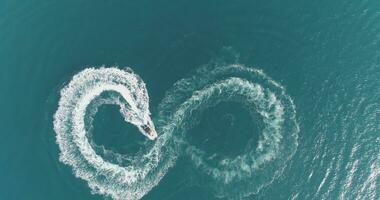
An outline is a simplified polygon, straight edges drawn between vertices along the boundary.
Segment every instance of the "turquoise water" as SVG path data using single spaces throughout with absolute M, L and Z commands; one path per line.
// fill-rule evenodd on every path
M 357 2 L 339 0 L 335 1 L 182 1 L 14 1 L 0 1 L 0 88 L 2 92 L 0 100 L 1 111 L 0 154 L 0 199 L 110 199 L 110 192 L 120 192 L 122 198 L 127 194 L 139 194 L 144 199 L 380 199 L 380 178 L 380 79 L 380 2 L 373 0 Z M 112 100 L 117 94 L 106 92 L 93 101 L 88 110 L 97 108 L 96 114 L 86 113 L 86 137 L 94 151 L 105 161 L 121 167 L 146 166 L 140 170 L 149 170 L 142 180 L 128 184 L 119 183 L 120 174 L 112 178 L 84 158 L 75 145 L 68 148 L 73 152 L 67 161 L 76 161 L 81 167 L 62 162 L 62 151 L 53 122 L 61 97 L 62 89 L 70 83 L 75 75 L 90 67 L 98 69 L 103 65 L 107 67 L 117 66 L 120 71 L 129 67 L 144 81 L 149 97 L 149 110 L 159 136 L 155 141 L 148 140 L 133 124 L 126 122 L 114 102 L 98 105 L 101 100 Z M 107 189 L 103 195 L 88 186 L 90 182 Z M 266 134 L 268 139 L 263 152 L 257 151 Z M 66 131 L 68 143 L 73 144 L 71 136 L 76 131 Z M 158 154 L 142 159 L 153 148 Z M 77 178 L 78 173 L 91 174 L 90 178 Z M 62 125 L 71 129 L 74 121 Z M 272 159 L 260 161 L 262 155 Z M 272 93 L 277 101 L 270 101 Z M 284 114 L 275 110 L 276 105 Z M 266 118 L 264 112 L 272 117 Z

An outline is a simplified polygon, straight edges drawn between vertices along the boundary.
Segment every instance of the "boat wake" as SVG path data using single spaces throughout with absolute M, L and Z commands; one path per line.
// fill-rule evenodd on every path
M 150 118 L 149 105 L 149 97 L 144 82 L 130 69 L 122 70 L 115 68 L 102 68 L 98 69 L 90 68 L 82 71 L 73 77 L 69 84 L 61 90 L 61 96 L 58 109 L 54 116 L 54 129 L 57 135 L 56 139 L 60 149 L 60 160 L 64 163 L 70 165 L 73 169 L 76 176 L 87 181 L 89 186 L 94 193 L 102 194 L 117 199 L 139 199 L 158 183 L 175 158 L 168 150 L 162 151 L 161 147 L 165 145 L 169 135 L 162 134 L 156 142 L 143 152 L 139 152 L 137 155 L 144 154 L 144 156 L 129 157 L 107 150 L 119 163 L 108 162 L 101 157 L 92 144 L 91 135 L 89 131 L 91 128 L 91 124 L 99 106 L 105 104 L 115 104 L 120 106 L 120 112 L 126 121 L 139 127 L 149 124 L 153 130 L 154 126 Z M 115 93 L 106 97 L 100 96 L 104 93 Z M 142 131 L 149 139 L 155 139 L 153 137 Z M 122 163 L 127 163 L 124 167 Z
M 236 64 L 216 67 L 204 67 L 200 69 L 192 76 L 178 81 L 161 102 L 158 108 L 158 116 L 156 122 L 158 137 L 150 135 L 155 129 L 154 125 L 150 117 L 148 92 L 143 81 L 129 69 L 124 70 L 113 68 L 86 69 L 74 76 L 68 85 L 61 90 L 61 96 L 58 109 L 54 116 L 54 129 L 57 135 L 57 140 L 60 150 L 60 161 L 71 166 L 76 176 L 87 181 L 93 192 L 108 196 L 114 199 L 139 199 L 149 192 L 162 178 L 179 156 L 188 156 L 197 172 L 207 177 L 205 186 L 218 197 L 241 198 L 256 193 L 262 188 L 270 183 L 281 174 L 287 162 L 296 151 L 299 128 L 296 118 L 295 106 L 292 100 L 286 93 L 284 88 L 261 71 Z M 222 102 L 234 102 L 241 103 L 251 113 L 258 113 L 263 120 L 264 128 L 260 134 L 258 144 L 254 149 L 252 144 L 245 152 L 232 158 L 211 159 L 205 155 L 205 150 L 191 144 L 187 137 L 188 131 L 199 124 L 199 117 L 205 110 Z M 104 104 L 115 104 L 120 106 L 120 112 L 126 121 L 140 127 L 140 131 L 150 139 L 157 139 L 152 142 L 145 143 L 145 148 L 134 156 L 122 155 L 111 151 L 111 156 L 115 162 L 108 161 L 102 156 L 104 152 L 93 143 L 91 135 L 92 123 L 98 107 Z
M 175 131 L 173 138 L 183 151 L 184 155 L 188 156 L 203 179 L 203 188 L 207 188 L 220 198 L 239 199 L 257 193 L 260 189 L 269 184 L 282 173 L 287 161 L 291 158 L 297 149 L 299 126 L 296 120 L 296 113 L 293 101 L 285 92 L 284 88 L 261 71 L 236 64 L 232 65 L 213 67 L 204 67 L 200 69 L 191 77 L 177 82 L 172 90 L 167 93 L 159 108 L 160 112 L 159 118 L 169 122 Z M 199 124 L 199 119 L 205 110 L 223 102 L 233 102 L 242 104 L 252 115 L 258 113 L 263 121 L 264 127 L 260 134 L 258 143 L 254 149 L 255 144 L 247 144 L 248 149 L 241 154 L 234 157 L 224 157 L 217 159 L 206 155 L 205 150 L 191 144 L 186 136 L 190 130 Z M 249 143 L 258 142 L 249 139 Z

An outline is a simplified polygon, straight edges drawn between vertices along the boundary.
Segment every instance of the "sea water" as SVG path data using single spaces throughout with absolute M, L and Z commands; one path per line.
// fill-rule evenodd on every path
M 39 0 L 21 1 L 3 0 L 0 4 L 0 86 L 1 90 L 0 141 L 0 199 L 190 199 L 379 199 L 380 149 L 380 91 L 380 51 L 380 2 L 372 0 L 358 2 L 338 1 L 156 1 L 43 1 Z M 133 97 L 143 112 L 152 118 L 159 136 L 152 142 L 136 128 L 137 122 L 128 117 L 128 103 L 119 91 L 106 91 L 95 97 L 81 114 L 74 109 L 60 121 L 55 120 L 67 88 L 77 75 L 89 68 L 99 71 L 103 68 L 134 74 L 138 83 L 136 87 L 128 87 L 130 77 L 121 80 L 128 91 L 147 91 L 141 98 Z M 74 125 L 83 118 L 84 129 L 76 129 Z M 76 108 L 78 98 L 63 108 Z M 77 84 L 81 91 L 89 91 L 86 84 Z M 56 125 L 63 121 L 63 133 Z M 60 140 L 59 134 L 67 135 L 66 140 Z M 113 75 L 109 80 L 115 84 Z M 68 149 L 64 144 L 72 144 Z

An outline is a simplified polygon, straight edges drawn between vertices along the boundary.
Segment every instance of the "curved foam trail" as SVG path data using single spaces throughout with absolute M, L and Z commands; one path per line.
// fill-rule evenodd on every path
M 150 118 L 149 105 L 149 97 L 144 82 L 135 74 L 130 69 L 122 70 L 115 68 L 88 68 L 75 75 L 68 85 L 61 90 L 61 96 L 58 108 L 54 116 L 54 129 L 57 135 L 57 140 L 60 150 L 60 160 L 66 164 L 71 166 L 76 176 L 87 181 L 93 192 L 112 197 L 114 199 L 138 199 L 142 197 L 156 185 L 162 177 L 175 158 L 166 150 L 161 153 L 161 147 L 165 145 L 169 136 L 164 134 L 158 139 L 144 152 L 146 156 L 139 156 L 127 158 L 132 164 L 125 166 L 106 161 L 95 151 L 91 144 L 88 128 L 85 124 L 86 119 L 92 121 L 93 116 L 87 114 L 87 108 L 95 99 L 100 98 L 102 93 L 113 92 L 117 93 L 122 101 L 114 99 L 108 102 L 115 103 L 120 106 L 120 112 L 126 121 L 138 126 L 141 131 L 141 125 L 149 125 L 152 131 L 154 131 L 154 125 Z M 141 132 L 153 140 L 156 136 Z M 161 156 L 165 153 L 168 156 Z M 117 153 L 111 152 L 116 155 Z
M 105 195 L 117 199 L 139 199 L 151 190 L 162 179 L 169 167 L 173 166 L 180 151 L 186 154 L 193 163 L 198 173 L 208 180 L 204 185 L 215 193 L 217 197 L 233 199 L 241 199 L 259 191 L 281 174 L 287 162 L 293 155 L 297 149 L 299 127 L 295 117 L 296 113 L 293 101 L 286 93 L 284 88 L 261 71 L 239 65 L 229 65 L 214 68 L 204 67 L 197 71 L 195 75 L 177 82 L 172 90 L 168 92 L 159 107 L 158 131 L 160 135 L 152 145 L 145 143 L 145 150 L 141 150 L 136 156 L 126 156 L 107 150 L 107 154 L 117 158 L 117 163 L 107 161 L 96 151 L 97 147 L 91 140 L 90 126 L 97 111 L 97 107 L 103 104 L 115 104 L 120 106 L 120 113 L 124 116 L 125 120 L 138 126 L 141 132 L 149 137 L 149 129 L 140 125 L 150 124 L 154 130 L 154 126 L 149 116 L 149 98 L 144 82 L 129 69 L 121 70 L 114 68 L 87 69 L 75 75 L 69 84 L 61 90 L 61 96 L 58 109 L 54 116 L 54 128 L 57 134 L 57 142 L 61 151 L 60 156 L 61 161 L 71 166 L 76 176 L 87 181 L 93 192 Z M 242 154 L 232 158 L 225 158 L 219 161 L 207 158 L 204 150 L 198 148 L 187 141 L 186 134 L 188 130 L 197 125 L 197 115 L 201 114 L 205 109 L 225 101 L 232 101 L 244 104 L 251 113 L 257 113 L 261 115 L 265 126 L 260 136 L 257 147 L 248 149 Z M 101 97 L 102 93 L 111 91 L 118 93 L 119 97 L 112 96 L 107 98 Z M 94 102 L 94 107 L 89 106 Z
M 202 68 L 189 78 L 178 81 L 175 86 L 166 96 L 160 106 L 160 118 L 170 121 L 176 134 L 173 134 L 177 143 L 182 144 L 182 149 L 194 164 L 197 170 L 206 181 L 203 186 L 208 188 L 221 198 L 238 199 L 257 193 L 262 188 L 269 184 L 282 173 L 287 161 L 292 157 L 298 145 L 298 137 L 299 127 L 295 117 L 295 107 L 291 98 L 285 92 L 284 88 L 261 71 L 239 65 L 230 65 L 214 68 L 207 67 Z M 225 158 L 218 161 L 208 158 L 204 151 L 189 143 L 186 138 L 186 132 L 198 124 L 194 119 L 194 115 L 200 115 L 204 110 L 217 104 L 225 101 L 233 101 L 243 104 L 252 113 L 257 113 L 261 115 L 265 126 L 260 136 L 257 147 L 249 149 L 244 153 L 233 158 Z

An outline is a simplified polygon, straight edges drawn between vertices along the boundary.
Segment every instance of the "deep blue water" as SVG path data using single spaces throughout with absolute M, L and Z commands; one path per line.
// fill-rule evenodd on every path
M 166 124 L 175 122 L 166 111 L 176 112 L 185 99 L 223 79 L 207 77 L 214 71 L 233 64 L 243 65 L 250 69 L 262 70 L 269 78 L 236 73 L 230 77 L 243 77 L 271 91 L 279 98 L 291 99 L 295 107 L 293 111 L 288 100 L 284 100 L 285 121 L 281 132 L 284 150 L 276 153 L 273 161 L 266 162 L 257 169 L 242 173 L 243 165 L 230 170 L 231 174 L 244 173 L 229 183 L 222 173 L 213 178 L 204 166 L 197 165 L 195 148 L 204 152 L 200 157 L 212 164 L 247 154 L 258 147 L 266 126 L 258 108 L 245 104 L 251 92 L 243 93 L 241 87 L 233 94 L 237 99 L 230 100 L 228 90 L 186 113 L 184 122 L 175 124 L 176 130 L 163 151 L 170 151 L 178 157 L 157 185 L 145 195 L 142 199 L 380 199 L 380 2 L 375 0 L 357 1 L 267 1 L 248 0 L 244 1 L 145 1 L 122 0 L 114 1 L 43 1 L 39 0 L 21 1 L 2 0 L 0 4 L 0 107 L 0 199 L 82 199 L 102 199 L 111 197 L 92 193 L 86 181 L 74 176 L 73 168 L 59 161 L 60 149 L 56 142 L 56 133 L 53 128 L 53 116 L 57 110 L 62 88 L 69 83 L 74 75 L 89 67 L 116 66 L 120 69 L 131 68 L 145 82 L 149 97 L 150 112 L 158 130 Z M 120 154 L 135 155 L 154 144 L 141 135 L 135 126 L 126 123 L 115 105 L 102 105 L 93 119 L 90 142 Z M 268 80 L 274 81 L 286 89 L 281 90 L 271 85 Z M 163 100 L 175 99 L 171 105 Z M 254 165 L 258 160 L 245 161 Z M 292 139 L 291 134 L 297 135 L 296 141 Z M 112 188 L 114 183 L 110 181 L 108 185 Z M 158 131 L 160 137 L 166 133 Z M 293 129 L 297 124 L 299 131 Z

